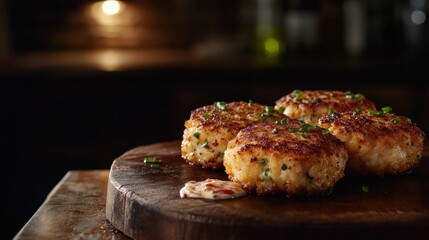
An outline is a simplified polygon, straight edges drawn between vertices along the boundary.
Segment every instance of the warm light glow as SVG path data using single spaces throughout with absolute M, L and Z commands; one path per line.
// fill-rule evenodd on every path
M 119 26 L 130 25 L 138 21 L 139 14 L 138 13 L 133 5 L 126 2 L 113 0 L 108 0 L 106 1 L 101 1 L 92 3 L 88 5 L 88 16 L 100 25 L 107 26 Z
M 277 56 L 279 53 L 280 47 L 279 42 L 276 38 L 270 37 L 271 38 L 267 38 L 264 43 L 265 53 L 266 51 L 267 56 L 272 57 Z
M 119 68 L 121 64 L 121 56 L 119 53 L 112 50 L 106 50 L 108 51 L 103 51 L 98 53 L 97 56 L 97 60 L 100 68 L 106 71 L 113 71 Z
M 102 11 L 107 15 L 114 15 L 119 13 L 121 9 L 120 3 L 118 1 L 114 0 L 106 0 L 108 1 L 104 1 L 101 7 L 102 7 Z

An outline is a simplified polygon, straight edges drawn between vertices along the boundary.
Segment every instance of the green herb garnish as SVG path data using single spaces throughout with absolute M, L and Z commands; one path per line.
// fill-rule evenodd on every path
M 285 109 L 285 108 L 286 107 L 283 106 L 279 107 L 278 111 L 281 113 L 284 113 Z
M 267 114 L 269 115 L 267 116 L 272 116 L 273 114 L 273 107 L 269 106 L 265 106 L 266 115 Z
M 360 93 L 353 94 L 351 91 L 346 91 L 345 94 L 347 99 L 362 101 L 361 102 L 363 101 L 363 95 Z
M 211 116 L 212 115 L 208 113 L 204 113 L 203 116 L 205 118 L 210 118 Z
M 382 107 L 382 109 L 381 109 L 383 113 L 384 114 L 391 113 L 392 112 L 392 108 L 389 106 L 384 106 L 386 107 Z
M 150 167 L 153 168 L 160 168 L 160 164 L 150 164 Z
M 144 163 L 156 163 L 161 162 L 161 161 L 154 157 L 147 157 L 145 158 L 144 159 Z
M 394 118 L 390 120 L 391 122 L 395 123 L 399 123 L 399 119 L 395 118 Z
M 406 118 L 407 123 L 411 124 L 412 122 L 413 121 L 409 118 Z
M 272 180 L 272 179 L 269 175 L 270 169 L 268 168 L 264 170 L 263 176 L 264 180 Z
M 328 112 L 329 115 L 332 115 L 336 117 L 341 117 L 341 114 L 340 113 L 336 113 L 331 107 Z
M 199 132 L 195 132 L 193 135 L 194 137 L 198 139 L 199 138 L 201 134 Z
M 299 89 L 294 90 L 293 92 L 295 95 L 295 100 L 297 100 L 301 99 L 302 95 L 302 91 Z
M 278 124 L 283 125 L 288 125 L 287 119 L 284 118 L 279 121 L 278 120 L 274 123 Z
M 362 113 L 362 109 L 357 109 L 354 113 L 354 115 L 360 115 Z
M 202 147 L 207 148 L 209 148 L 208 144 L 208 140 L 206 139 L 202 145 Z
M 369 187 L 367 185 L 363 185 L 361 188 L 363 192 L 368 193 L 369 191 Z
M 379 117 L 383 115 L 383 112 L 381 111 L 374 111 L 370 109 L 368 109 L 367 112 L 368 115 L 373 116 Z
M 253 103 L 252 99 L 249 99 L 248 101 L 248 105 L 251 106 Z
M 282 172 L 283 171 L 286 171 L 288 167 L 287 166 L 284 162 L 281 167 Z
M 257 162 L 262 165 L 264 165 L 266 163 L 266 159 L 264 158 L 257 161 Z
M 327 129 L 323 129 L 322 132 L 323 135 L 327 135 L 329 132 L 329 130 Z
M 227 107 L 226 103 L 222 101 L 222 102 L 219 101 L 215 103 L 216 107 L 221 110 L 223 111 L 227 109 Z
M 267 120 L 267 116 L 264 112 L 262 115 L 261 113 L 261 121 L 265 122 Z
M 217 158 L 223 158 L 224 154 L 223 152 L 219 152 L 217 155 Z

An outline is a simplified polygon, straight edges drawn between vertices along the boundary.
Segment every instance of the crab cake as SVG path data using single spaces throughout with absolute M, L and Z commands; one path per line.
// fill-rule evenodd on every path
M 255 103 L 237 102 L 228 103 L 222 102 L 215 102 L 213 105 L 205 106 L 192 111 L 190 119 L 185 122 L 186 129 L 184 130 L 183 139 L 181 146 L 182 157 L 191 165 L 199 165 L 205 168 L 218 168 L 223 167 L 223 156 L 227 146 L 228 141 L 234 138 L 240 129 L 259 122 L 273 122 L 288 118 L 273 109 L 273 107 L 266 106 Z
M 289 196 L 303 195 L 308 196 L 317 195 L 323 193 L 329 193 L 337 181 L 343 177 L 348 155 L 343 143 L 323 129 L 295 119 L 289 119 L 286 124 L 276 124 L 268 123 L 256 124 L 243 129 L 238 133 L 237 137 L 230 141 L 224 157 L 224 165 L 230 180 L 242 184 L 243 188 L 250 192 L 256 190 L 257 195 L 263 195 L 274 192 L 281 192 Z
M 329 130 L 335 136 L 345 143 L 349 155 L 349 159 L 347 165 L 347 172 L 359 175 L 390 175 L 404 173 L 417 166 L 422 156 L 423 149 L 424 133 L 408 118 L 389 113 L 392 109 L 389 107 L 385 107 L 380 111 L 376 112 L 372 111 L 363 111 L 347 112 L 339 114 L 332 114 L 322 118 L 318 121 L 320 126 Z
M 294 90 L 293 92 L 277 100 L 275 108 L 289 117 L 303 120 L 307 123 L 317 125 L 318 123 L 318 119 L 329 114 L 330 111 L 339 113 L 359 109 L 365 110 L 370 109 L 376 111 L 376 107 L 374 103 L 366 98 L 363 94 L 358 93 L 354 94 L 349 91 L 344 92 L 340 91 L 329 91 L 319 90 L 311 91 L 307 90 L 303 91 L 299 90 Z

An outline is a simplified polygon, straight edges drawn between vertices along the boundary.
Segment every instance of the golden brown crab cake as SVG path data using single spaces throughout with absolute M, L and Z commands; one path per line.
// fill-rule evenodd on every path
M 283 97 L 276 101 L 275 109 L 285 114 L 286 116 L 297 119 L 301 119 L 310 124 L 317 125 L 318 123 L 318 119 L 329 114 L 330 110 L 338 113 L 360 109 L 365 110 L 370 109 L 376 111 L 376 107 L 374 103 L 366 98 L 363 94 L 357 93 L 356 94 L 349 91 L 344 92 L 342 91 L 308 90 L 303 91 L 299 90 L 294 90 L 293 92 Z
M 240 129 L 259 122 L 273 122 L 288 118 L 280 113 L 275 111 L 273 107 L 265 106 L 257 103 L 235 102 L 229 103 L 221 102 L 217 102 L 212 105 L 202 107 L 192 111 L 190 119 L 185 122 L 185 127 L 181 149 L 182 156 L 190 165 L 199 165 L 205 168 L 218 168 L 223 167 L 223 156 L 227 146 L 228 141 L 234 138 Z
M 248 191 L 255 191 L 259 196 L 275 192 L 280 192 L 290 196 L 302 195 L 307 196 L 318 195 L 324 193 L 329 193 L 337 181 L 343 177 L 347 159 L 347 152 L 342 142 L 323 129 L 295 119 L 288 119 L 287 124 L 280 124 L 264 123 L 252 125 L 241 130 L 236 137 L 228 143 L 228 147 L 225 152 L 224 161 L 225 170 L 231 180 L 240 184 Z
M 347 172 L 358 175 L 390 175 L 404 173 L 417 166 L 422 156 L 424 137 L 424 132 L 414 124 L 413 124 L 409 118 L 389 113 L 391 108 L 385 107 L 380 111 L 376 112 L 372 111 L 361 111 L 347 112 L 339 114 L 331 114 L 320 119 L 318 125 L 329 130 L 330 132 L 344 143 L 348 151 L 349 159 L 347 165 Z

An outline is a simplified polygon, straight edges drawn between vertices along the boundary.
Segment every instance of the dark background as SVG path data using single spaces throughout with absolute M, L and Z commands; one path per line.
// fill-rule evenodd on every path
M 316 89 L 349 90 L 363 93 L 380 107 L 390 105 L 397 114 L 409 116 L 427 133 L 429 129 L 429 60 L 429 43 L 428 2 L 423 0 L 404 1 L 308 0 L 266 1 L 270 5 L 260 5 L 264 1 L 216 0 L 154 0 L 124 1 L 125 10 L 110 22 L 99 22 L 91 13 L 98 5 L 93 1 L 14 1 L 8 0 L 0 2 L 0 84 L 1 130 L 0 135 L 2 170 L 1 224 L 0 239 L 12 238 L 34 213 L 50 191 L 69 170 L 86 169 L 108 169 L 114 159 L 126 151 L 136 146 L 181 138 L 185 121 L 193 109 L 219 100 L 226 101 L 251 100 L 272 106 L 277 99 L 295 89 Z M 278 52 L 267 54 L 263 44 L 266 38 L 276 38 L 280 47 Z

